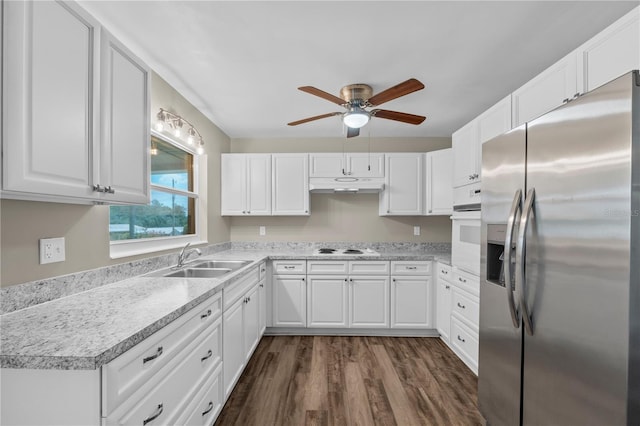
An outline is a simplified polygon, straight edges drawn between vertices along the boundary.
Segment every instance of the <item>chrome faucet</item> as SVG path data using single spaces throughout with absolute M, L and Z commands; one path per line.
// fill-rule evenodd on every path
M 200 249 L 196 248 L 189 250 L 187 250 L 191 243 L 187 243 L 182 249 L 178 256 L 178 262 L 176 266 L 176 268 L 180 268 L 184 266 L 184 263 L 191 254 L 195 253 L 199 256 L 202 254 Z

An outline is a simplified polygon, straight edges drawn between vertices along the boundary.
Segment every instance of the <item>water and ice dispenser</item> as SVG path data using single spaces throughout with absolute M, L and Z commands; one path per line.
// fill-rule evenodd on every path
M 486 271 L 487 275 L 486 280 L 491 283 L 505 287 L 504 267 L 503 269 L 504 260 L 510 257 L 505 252 L 505 248 L 506 224 L 487 224 L 487 260 Z M 511 263 L 515 264 L 515 242 L 513 240 L 511 250 Z M 514 285 L 512 278 L 512 290 Z M 512 271 L 514 270 L 512 265 Z

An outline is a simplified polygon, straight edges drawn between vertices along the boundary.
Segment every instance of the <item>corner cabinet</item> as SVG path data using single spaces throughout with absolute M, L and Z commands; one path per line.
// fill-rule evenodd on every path
M 222 154 L 221 159 L 221 214 L 230 216 L 271 215 L 271 154 Z
M 2 198 L 79 203 L 147 203 L 149 192 L 149 68 L 106 32 L 94 18 L 73 2 L 38 1 L 34 2 L 3 2 L 3 122 L 2 145 L 3 153 Z
M 389 153 L 385 155 L 385 189 L 380 193 L 379 216 L 395 215 L 410 216 L 418 216 L 423 214 L 423 169 L 424 153 Z
M 297 215 L 309 215 L 309 155 L 304 153 L 294 154 L 272 154 L 272 191 L 271 193 L 272 215 L 290 216 Z

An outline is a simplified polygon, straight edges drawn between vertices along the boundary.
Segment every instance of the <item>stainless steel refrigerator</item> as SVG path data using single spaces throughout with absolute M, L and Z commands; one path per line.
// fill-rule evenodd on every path
M 640 77 L 637 71 L 625 75 L 483 145 L 479 369 L 479 401 L 481 411 L 490 425 L 639 425 L 640 420 Z

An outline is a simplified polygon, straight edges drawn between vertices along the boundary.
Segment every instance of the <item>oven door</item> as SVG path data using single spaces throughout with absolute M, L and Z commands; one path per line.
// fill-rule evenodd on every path
M 452 218 L 452 266 L 456 267 L 462 270 L 478 276 L 480 275 L 480 239 L 481 219 L 479 210 L 469 212 L 456 212 Z

